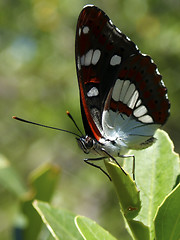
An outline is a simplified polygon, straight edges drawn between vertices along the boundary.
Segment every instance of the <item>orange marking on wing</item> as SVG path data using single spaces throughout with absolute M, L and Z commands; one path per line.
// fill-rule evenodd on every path
M 96 77 L 92 78 L 91 78 L 89 82 L 92 83 L 100 83 L 100 80 Z
M 88 108 L 86 102 L 85 96 L 83 90 L 82 84 L 81 81 L 79 81 L 80 87 L 81 98 L 83 105 L 85 113 L 86 116 L 90 127 L 92 132 L 94 135 L 97 141 L 99 141 L 102 137 L 102 136 L 93 120 Z
M 99 84 L 100 82 L 100 80 L 97 76 L 96 78 L 96 74 L 94 70 L 92 69 L 94 68 L 88 67 L 83 67 L 82 70 L 83 79 L 85 79 L 84 84 L 91 83 Z

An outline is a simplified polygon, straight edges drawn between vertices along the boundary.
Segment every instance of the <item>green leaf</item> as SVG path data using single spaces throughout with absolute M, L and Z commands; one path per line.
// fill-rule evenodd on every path
M 105 161 L 105 165 L 109 174 L 110 174 L 112 181 L 115 187 L 116 192 L 118 196 L 121 209 L 124 215 L 127 219 L 131 219 L 135 217 L 138 213 L 140 211 L 141 205 L 139 194 L 139 192 L 136 186 L 134 181 L 131 179 L 129 175 L 125 175 L 125 173 L 115 164 L 114 163 Z
M 27 240 L 33 240 L 37 239 L 37 237 L 41 229 L 42 222 L 41 219 L 35 210 L 32 205 L 32 203 L 34 199 L 38 199 L 44 201 L 50 201 L 50 200 L 53 195 L 57 182 L 59 178 L 59 174 L 60 172 L 58 167 L 56 166 L 48 165 L 44 165 L 32 173 L 30 179 L 29 183 L 30 181 L 31 190 L 27 196 L 22 200 L 21 204 L 21 208 L 24 215 L 26 216 L 27 220 L 27 225 L 25 229 L 24 230 L 24 239 Z
M 95 222 L 88 218 L 82 216 L 78 216 L 75 218 L 76 226 L 78 227 L 79 231 L 85 240 L 116 240 L 116 238 L 114 237 L 108 232 L 101 227 Z M 120 237 L 119 239 L 121 239 Z
M 60 169 L 57 165 L 45 164 L 31 173 L 29 180 L 32 190 L 35 194 L 35 198 L 44 201 L 50 201 L 56 187 L 57 183 L 59 179 L 60 173 Z
M 158 207 L 161 203 L 167 194 L 169 194 L 175 184 L 177 177 L 179 173 L 179 157 L 174 151 L 174 146 L 167 133 L 159 129 L 154 136 L 158 139 L 156 143 L 150 147 L 144 150 L 136 151 L 132 151 L 136 158 L 136 169 L 135 173 L 137 186 L 140 190 L 140 196 L 142 204 L 141 210 L 135 220 L 139 221 L 150 227 L 151 237 L 150 239 L 154 239 L 154 233 L 153 235 L 154 227 L 153 220 Z M 125 160 L 125 168 L 128 172 L 132 172 L 132 162 L 129 160 Z
M 65 210 L 61 209 L 57 209 L 52 207 L 48 204 L 40 201 L 34 201 L 33 205 L 36 210 L 37 210 L 43 221 L 55 239 L 60 240 L 58 239 L 65 240 L 83 240 L 83 239 L 75 225 L 75 224 L 74 220 L 76 215 Z
M 134 221 L 133 218 L 139 213 L 141 206 L 140 198 L 139 196 L 139 192 L 136 186 L 134 181 L 131 179 L 129 175 L 125 175 L 123 171 L 115 164 L 111 162 L 105 162 L 105 165 L 111 177 L 113 183 L 115 187 L 116 192 L 118 196 L 119 202 L 121 207 L 121 211 L 124 217 L 125 222 L 128 227 L 128 229 L 132 229 L 129 232 L 134 239 L 143 240 L 148 240 L 149 238 L 149 231 L 148 227 L 143 224 L 144 223 L 138 221 Z
M 149 228 L 142 223 L 142 222 L 134 220 L 128 220 L 124 218 L 126 225 L 126 226 L 129 231 L 129 232 L 133 239 L 140 240 L 149 240 L 150 238 Z
M 157 214 L 155 218 L 155 231 L 156 239 L 171 240 L 179 240 L 180 238 L 180 183 L 165 199 L 159 208 Z
M 24 185 L 23 181 L 16 171 L 15 170 L 11 165 L 9 161 L 2 155 L 0 155 L 0 182 L 2 186 L 6 188 L 6 189 L 14 194 L 19 198 L 20 198 L 25 194 L 27 190 L 25 185 Z

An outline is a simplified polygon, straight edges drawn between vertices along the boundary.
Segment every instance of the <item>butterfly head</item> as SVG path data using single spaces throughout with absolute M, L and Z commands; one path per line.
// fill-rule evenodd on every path
M 89 136 L 84 136 L 86 137 L 82 136 L 84 137 L 76 138 L 76 139 L 78 143 L 78 144 L 80 147 L 84 152 L 84 153 L 88 154 L 93 148 L 95 144 L 95 140 L 94 140 Z

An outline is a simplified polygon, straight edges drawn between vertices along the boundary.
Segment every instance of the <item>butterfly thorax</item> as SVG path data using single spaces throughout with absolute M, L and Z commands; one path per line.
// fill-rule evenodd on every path
M 124 154 L 128 151 L 128 149 L 125 145 L 120 139 L 112 140 L 105 138 L 101 138 L 100 141 L 98 141 L 89 136 L 82 137 L 77 139 L 78 144 L 83 151 L 87 154 L 91 152 L 91 153 L 95 153 L 101 155 L 99 156 L 103 156 L 107 157 L 107 154 L 115 157 Z

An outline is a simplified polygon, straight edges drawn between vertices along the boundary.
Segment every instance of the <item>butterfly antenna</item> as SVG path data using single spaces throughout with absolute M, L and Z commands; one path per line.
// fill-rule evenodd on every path
M 82 136 L 84 135 L 76 123 L 74 119 L 70 113 L 71 112 L 67 111 L 66 112 L 68 116 L 73 122 L 79 132 L 80 132 Z
M 82 137 L 81 136 L 77 134 L 67 130 L 54 127 L 49 126 L 34 122 L 23 119 L 15 116 L 12 117 L 12 118 L 17 120 L 23 122 L 39 126 L 52 129 L 64 132 L 69 133 L 78 137 Z

